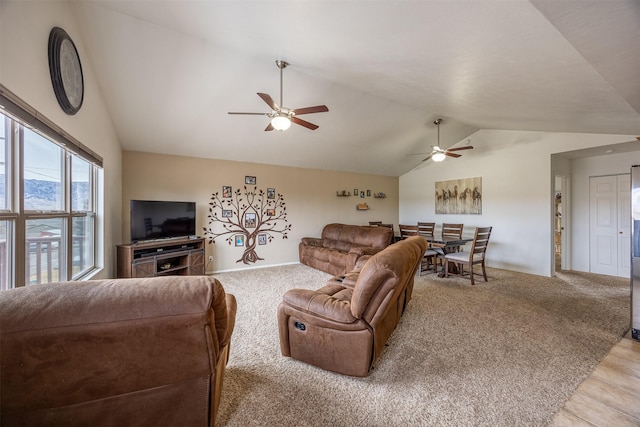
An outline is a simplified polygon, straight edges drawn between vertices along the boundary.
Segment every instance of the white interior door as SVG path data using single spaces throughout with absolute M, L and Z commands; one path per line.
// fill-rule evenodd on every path
M 616 276 L 629 277 L 630 271 L 630 174 L 598 177 L 591 177 L 590 182 L 590 271 L 594 273 Z
M 618 175 L 618 275 L 622 277 L 630 277 L 631 249 L 631 192 L 630 175 Z
M 617 275 L 617 252 L 618 248 L 617 239 L 617 176 L 590 177 L 590 272 L 609 275 Z

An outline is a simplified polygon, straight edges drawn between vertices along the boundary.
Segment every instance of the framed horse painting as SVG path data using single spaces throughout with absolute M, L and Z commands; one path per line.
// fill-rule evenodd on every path
M 444 181 L 435 181 L 435 214 L 482 214 L 482 177 L 475 177 L 473 178 L 467 178 Z

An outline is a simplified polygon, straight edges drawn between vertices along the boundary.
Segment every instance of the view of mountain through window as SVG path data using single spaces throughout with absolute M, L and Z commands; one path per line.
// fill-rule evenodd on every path
M 96 223 L 95 198 L 98 167 L 40 133 L 5 115 L 0 115 L 0 211 L 0 290 L 26 285 L 78 279 L 95 267 Z M 21 189 L 16 196 L 11 189 Z M 17 236 L 22 236 L 20 242 Z

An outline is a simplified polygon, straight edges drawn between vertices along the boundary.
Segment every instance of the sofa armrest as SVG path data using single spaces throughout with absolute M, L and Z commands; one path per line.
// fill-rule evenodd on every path
M 373 255 L 364 255 L 360 257 L 359 257 L 355 265 L 355 269 L 360 270 L 372 256 Z
M 219 406 L 223 386 L 225 370 L 229 359 L 231 334 L 234 330 L 237 310 L 237 302 L 234 295 L 230 294 L 225 294 L 226 314 L 226 322 L 227 328 L 226 332 L 222 337 L 220 342 L 221 350 L 218 361 L 215 367 L 215 387 L 213 393 L 213 414 L 212 418 L 215 419 Z
M 283 297 L 283 302 L 292 307 L 304 312 L 310 313 L 320 317 L 341 323 L 352 323 L 358 320 L 351 314 L 350 299 L 352 291 L 337 285 L 328 285 L 317 291 L 302 289 L 292 289 L 286 292 Z
M 347 256 L 346 271 L 347 273 L 357 268 L 362 267 L 365 263 L 359 264 L 359 260 L 363 257 L 367 259 L 381 250 L 373 247 L 357 245 L 352 245 L 352 246 Z
M 368 247 L 364 246 L 358 245 L 353 244 L 350 249 L 349 252 L 355 254 L 359 256 L 365 255 L 367 252 Z
M 316 246 L 321 247 L 323 246 L 323 242 L 321 238 L 306 237 L 302 237 L 301 242 L 303 245 L 312 246 Z
M 368 246 L 354 245 L 352 245 L 350 251 L 348 252 L 353 253 L 359 255 L 357 256 L 373 255 L 380 251 L 381 249 L 376 248 Z
M 230 342 L 231 338 L 235 325 L 236 316 L 237 308 L 237 302 L 234 295 L 230 294 L 226 294 L 225 296 L 226 312 L 227 316 L 226 321 L 226 329 L 225 333 L 222 337 L 220 344 L 222 346 L 226 346 Z

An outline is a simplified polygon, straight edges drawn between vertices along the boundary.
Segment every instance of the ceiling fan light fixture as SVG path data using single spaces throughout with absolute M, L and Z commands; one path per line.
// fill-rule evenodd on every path
M 291 126 L 291 121 L 288 116 L 283 114 L 279 114 L 272 118 L 271 123 L 274 129 L 278 130 L 283 131 L 287 129 Z
M 442 152 L 438 152 L 434 154 L 431 156 L 432 160 L 436 162 L 440 162 L 443 161 L 446 157 L 446 155 Z
M 442 119 L 439 118 L 434 121 L 434 123 L 437 127 L 438 131 L 437 139 L 438 137 L 438 145 L 434 147 L 433 147 L 435 152 L 431 157 L 434 162 L 439 162 L 443 161 L 446 157 L 446 156 L 443 150 L 441 150 L 440 145 L 440 130 L 439 126 L 442 122 Z

